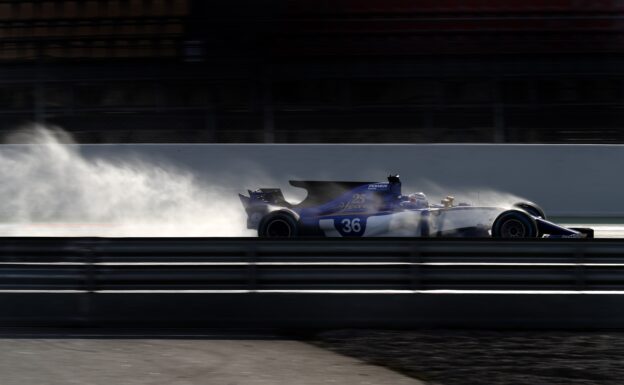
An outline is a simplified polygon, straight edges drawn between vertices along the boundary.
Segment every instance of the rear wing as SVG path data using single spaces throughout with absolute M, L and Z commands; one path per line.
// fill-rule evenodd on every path
M 279 188 L 262 188 L 255 191 L 248 190 L 249 197 L 239 194 L 238 194 L 242 204 L 247 209 L 254 205 L 259 204 L 269 204 L 288 207 L 291 207 L 291 204 L 285 200 L 283 194 Z
M 284 199 L 283 194 L 279 188 L 265 188 L 254 191 L 248 190 L 249 196 L 238 194 L 240 200 L 247 214 L 247 229 L 257 229 L 262 218 L 269 210 L 270 205 L 285 207 L 290 208 L 292 205 Z

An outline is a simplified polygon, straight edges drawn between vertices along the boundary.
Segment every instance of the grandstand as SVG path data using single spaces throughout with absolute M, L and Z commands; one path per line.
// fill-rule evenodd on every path
M 331 1 L 245 0 L 211 1 L 191 0 L 0 0 L 0 130 L 7 130 L 32 121 L 61 125 L 83 142 L 469 142 L 558 143 L 624 143 L 624 2 L 612 0 L 523 0 L 335 0 Z

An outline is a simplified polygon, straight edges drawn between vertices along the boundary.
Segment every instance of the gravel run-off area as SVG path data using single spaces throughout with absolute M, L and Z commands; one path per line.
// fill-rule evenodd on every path
M 316 344 L 333 351 L 360 359 L 368 363 L 384 366 L 431 384 L 453 385 L 476 384 L 484 385 L 541 384 L 573 385 L 578 384 L 624 384 L 624 333 L 575 332 L 465 331 L 448 331 L 432 330 L 410 331 L 342 330 L 324 332 L 317 335 Z

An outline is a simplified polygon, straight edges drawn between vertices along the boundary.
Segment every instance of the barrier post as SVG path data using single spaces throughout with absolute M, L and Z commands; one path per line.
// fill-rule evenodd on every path
M 585 255 L 584 251 L 580 245 L 575 245 L 574 258 L 576 265 L 576 279 L 575 284 L 576 290 L 582 291 L 586 289 L 585 270 Z
M 410 250 L 411 275 L 412 277 L 411 284 L 412 290 L 422 290 L 422 282 L 421 259 L 421 254 L 417 242 L 412 242 L 410 245 L 411 252 Z
M 81 312 L 80 317 L 84 323 L 88 323 L 91 321 L 92 309 L 92 297 L 95 293 L 96 289 L 96 268 L 94 258 L 94 252 L 91 244 L 87 245 L 83 245 L 79 246 L 80 253 L 85 264 L 84 286 L 85 290 L 81 298 Z
M 250 244 L 247 248 L 248 273 L 248 290 L 253 293 L 255 293 L 257 289 L 257 263 L 256 265 L 257 259 L 256 247 L 254 244 Z

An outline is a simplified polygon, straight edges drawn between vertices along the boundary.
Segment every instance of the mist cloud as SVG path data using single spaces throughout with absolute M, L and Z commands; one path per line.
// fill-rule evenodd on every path
M 151 164 L 140 160 L 88 159 L 81 154 L 79 146 L 73 144 L 69 135 L 61 130 L 49 127 L 33 126 L 9 135 L 0 153 L 0 235 L 9 236 L 109 236 L 116 237 L 169 236 L 241 236 L 250 234 L 245 225 L 246 216 L 236 195 L 209 180 L 199 180 L 190 172 L 170 166 Z

